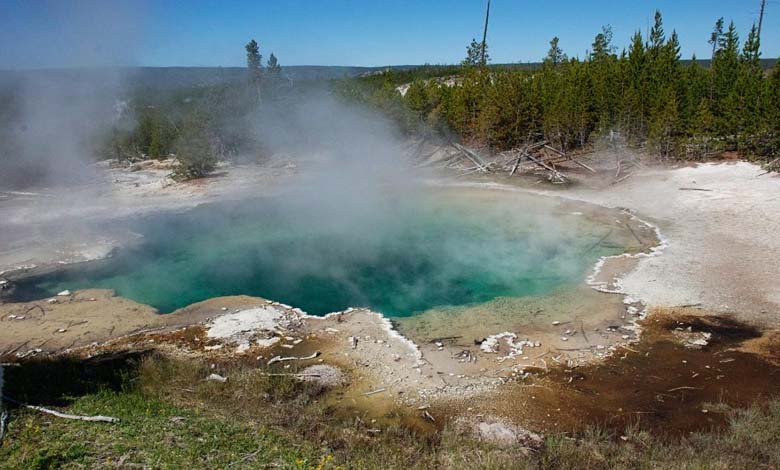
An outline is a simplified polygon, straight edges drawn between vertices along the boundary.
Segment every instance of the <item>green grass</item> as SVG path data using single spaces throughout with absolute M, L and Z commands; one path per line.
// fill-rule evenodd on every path
M 117 392 L 104 391 L 77 399 L 68 411 L 79 414 L 102 414 L 116 417 L 121 420 L 119 424 L 85 423 L 58 419 L 39 414 L 33 411 L 15 412 L 8 438 L 0 453 L 3 468 L 29 469 L 121 467 L 136 463 L 153 468 L 222 468 L 234 462 L 240 462 L 232 468 L 243 468 L 255 461 L 278 464 L 280 468 L 301 468 L 296 462 L 307 462 L 300 450 L 274 433 L 251 424 L 206 415 L 195 410 L 182 409 L 135 392 Z
M 638 469 L 677 468 L 691 469 L 780 468 L 780 402 L 744 410 L 725 410 L 731 417 L 730 426 L 721 432 L 699 433 L 680 439 L 664 439 L 637 428 L 627 429 L 621 437 L 596 429 L 577 436 L 548 436 L 546 448 L 536 454 L 520 448 L 500 449 L 447 429 L 433 435 L 420 435 L 400 424 L 382 424 L 380 434 L 368 433 L 369 428 L 378 426 L 324 405 L 323 389 L 280 377 L 265 377 L 254 368 L 238 365 L 218 366 L 216 370 L 230 377 L 226 384 L 201 380 L 212 370 L 207 364 L 152 356 L 135 363 L 119 387 L 85 391 L 79 396 L 60 397 L 63 409 L 76 414 L 101 414 L 120 418 L 119 424 L 89 423 L 65 420 L 18 408 L 13 409 L 8 435 L 0 448 L 0 469 L 102 468 L 205 469 L 224 468 L 343 469 L 471 468 Z M 15 373 L 24 384 L 24 372 Z M 24 386 L 43 386 L 29 382 Z

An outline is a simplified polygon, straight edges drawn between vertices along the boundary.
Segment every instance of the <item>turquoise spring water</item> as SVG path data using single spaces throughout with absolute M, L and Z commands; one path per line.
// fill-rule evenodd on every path
M 264 297 L 299 307 L 317 316 L 351 306 L 367 306 L 391 316 L 408 316 L 435 307 L 485 302 L 500 296 L 540 295 L 566 284 L 580 282 L 599 256 L 620 251 L 592 247 L 605 230 L 577 215 L 559 211 L 555 204 L 542 198 L 485 196 L 477 192 L 465 198 L 452 191 L 429 191 L 421 194 L 387 197 L 362 209 L 353 207 L 323 209 L 309 204 L 292 204 L 276 197 L 201 206 L 183 213 L 161 214 L 125 222 L 129 228 L 143 235 L 142 241 L 104 262 L 34 279 L 20 287 L 20 297 L 41 298 L 65 289 L 112 288 L 117 294 L 153 306 L 163 313 L 212 297 L 243 294 Z

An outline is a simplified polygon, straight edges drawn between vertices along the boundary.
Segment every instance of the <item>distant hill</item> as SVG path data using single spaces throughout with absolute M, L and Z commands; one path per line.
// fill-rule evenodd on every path
M 242 67 L 128 67 L 124 68 L 73 68 L 16 70 L 0 70 L 0 88 L 5 88 L 30 78 L 44 78 L 51 80 L 67 82 L 88 79 L 104 82 L 121 78 L 124 84 L 133 87 L 155 90 L 167 90 L 191 87 L 205 87 L 225 83 L 237 82 L 246 78 L 246 69 Z M 387 70 L 406 71 L 424 67 L 428 69 L 451 68 L 453 65 L 402 65 L 375 67 L 341 66 L 282 66 L 283 76 L 294 81 L 328 80 L 372 75 Z M 494 68 L 535 70 L 540 67 L 542 63 L 510 63 L 506 64 L 491 64 Z M 768 70 L 773 67 L 777 59 L 761 59 L 763 69 Z M 710 60 L 698 60 L 699 65 L 709 68 Z M 683 65 L 691 64 L 691 60 L 682 60 Z
M 127 67 L 123 68 L 68 68 L 17 70 L 0 70 L 0 87 L 6 87 L 28 79 L 42 79 L 65 82 L 77 82 L 81 80 L 93 80 L 104 82 L 121 79 L 124 84 L 134 88 L 143 88 L 155 90 L 167 90 L 181 88 L 209 86 L 225 83 L 230 83 L 246 79 L 246 68 L 242 67 Z M 372 73 L 380 72 L 389 68 L 403 70 L 417 67 L 408 66 L 376 67 L 333 66 L 289 66 L 281 68 L 283 76 L 294 81 L 307 81 L 349 78 Z

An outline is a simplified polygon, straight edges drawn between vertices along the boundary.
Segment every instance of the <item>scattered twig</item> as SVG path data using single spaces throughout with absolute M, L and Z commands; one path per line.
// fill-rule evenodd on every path
M 382 388 L 367 392 L 366 392 L 361 395 L 365 396 L 368 396 L 384 392 L 388 389 L 385 388 Z
M 45 315 L 46 313 L 42 306 L 36 304 L 30 307 L 25 311 L 23 315 L 26 315 L 31 311 L 36 308 L 40 309 L 42 315 Z
M 257 450 L 251 453 L 245 455 L 245 456 L 240 459 L 229 464 L 228 464 L 226 468 L 229 468 L 252 459 L 253 458 L 262 451 L 262 447 Z
M 672 392 L 680 390 L 701 390 L 701 388 L 694 387 L 688 386 L 682 386 L 674 388 L 668 390 L 668 392 Z
M 282 376 L 305 377 L 317 377 L 317 378 L 321 377 L 321 374 L 309 373 L 259 373 L 259 375 L 266 376 Z
M 697 191 L 710 192 L 714 190 L 710 189 L 701 188 L 689 187 L 679 187 L 681 188 L 677 188 L 681 191 Z
M 584 327 L 584 323 L 582 320 L 580 323 L 580 330 L 585 340 L 589 345 L 591 344 L 585 332 Z
M 462 336 L 447 336 L 445 337 L 433 338 L 428 342 L 433 343 L 440 342 L 448 340 L 453 340 L 462 338 Z

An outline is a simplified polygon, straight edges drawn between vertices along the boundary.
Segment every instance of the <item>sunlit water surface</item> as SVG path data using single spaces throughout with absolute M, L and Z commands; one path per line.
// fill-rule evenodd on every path
M 212 297 L 243 294 L 277 300 L 319 315 L 353 306 L 367 306 L 391 316 L 409 316 L 431 308 L 484 302 L 503 296 L 539 295 L 582 281 L 600 255 L 619 253 L 620 249 L 593 247 L 606 229 L 546 198 L 472 190 L 434 190 L 384 196 L 364 206 L 358 204 L 325 208 L 309 203 L 292 203 L 281 198 L 266 198 L 200 206 L 187 212 L 159 214 L 125 222 L 129 228 L 143 235 L 141 242 L 100 263 L 35 279 L 20 287 L 20 297 L 39 298 L 65 289 L 102 288 L 114 289 L 118 294 L 167 312 Z

